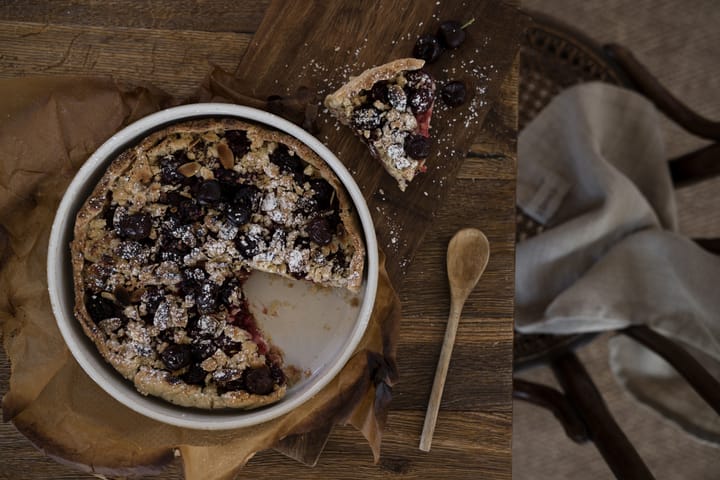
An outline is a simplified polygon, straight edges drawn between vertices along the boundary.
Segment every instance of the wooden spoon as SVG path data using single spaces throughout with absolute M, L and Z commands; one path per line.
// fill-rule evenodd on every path
M 429 452 L 436 423 L 442 395 L 461 313 L 467 298 L 478 282 L 486 267 L 488 262 L 490 250 L 487 238 L 479 229 L 464 229 L 457 232 L 449 243 L 447 253 L 447 269 L 451 293 L 451 307 L 441 352 L 435 374 L 434 382 L 429 401 L 419 447 L 423 451 Z

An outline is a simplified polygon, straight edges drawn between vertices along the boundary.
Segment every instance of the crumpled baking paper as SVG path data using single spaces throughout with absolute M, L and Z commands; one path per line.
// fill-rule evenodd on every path
M 380 275 L 377 298 L 368 329 L 356 351 L 339 375 L 313 399 L 281 418 L 249 428 L 221 431 L 198 431 L 166 425 L 133 412 L 110 397 L 83 372 L 66 347 L 51 312 L 46 279 L 46 261 L 49 233 L 57 206 L 71 178 L 91 153 L 116 131 L 147 114 L 181 103 L 153 87 L 122 84 L 110 78 L 50 78 L 0 79 L 0 267 L 0 334 L 12 368 L 9 389 L 2 401 L 3 421 L 12 421 L 16 428 L 49 456 L 88 471 L 109 475 L 145 474 L 160 470 L 180 455 L 186 479 L 232 479 L 255 452 L 271 448 L 302 450 L 303 433 L 328 431 L 336 424 L 350 423 L 364 434 L 377 462 L 392 384 L 397 380 L 395 350 L 400 314 L 399 300 L 383 268 Z M 255 107 L 267 106 L 267 99 L 253 100 L 237 92 L 221 90 L 210 76 L 195 98 L 234 102 L 244 99 Z M 269 99 L 278 112 L 297 122 L 312 121 L 313 112 L 303 107 L 304 91 L 288 100 Z M 213 75 L 227 78 L 227 74 L 216 70 Z

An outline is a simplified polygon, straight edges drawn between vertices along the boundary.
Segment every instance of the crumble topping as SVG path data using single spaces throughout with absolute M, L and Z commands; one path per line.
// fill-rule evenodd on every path
M 320 169 L 307 162 L 293 143 L 284 144 L 280 135 L 267 136 L 243 123 L 244 128 L 217 128 L 206 131 L 176 128 L 150 138 L 153 143 L 133 151 L 137 157 L 105 185 L 103 204 L 95 196 L 87 202 L 102 208 L 88 221 L 81 235 L 82 264 L 79 268 L 84 309 L 102 339 L 101 351 L 121 373 L 133 381 L 142 393 L 159 395 L 174 403 L 201 407 L 234 406 L 235 400 L 245 408 L 264 404 L 265 400 L 248 401 L 249 397 L 281 398 L 288 384 L 280 351 L 267 342 L 248 307 L 242 285 L 254 269 L 330 286 L 358 289 L 362 272 L 362 245 L 351 235 L 343 219 L 350 218 L 334 187 Z M 189 392 L 207 396 L 197 401 L 176 395 L 179 384 Z
M 388 172 L 398 181 L 399 186 L 403 191 L 418 171 L 424 171 L 424 163 L 430 152 L 429 124 L 436 93 L 435 82 L 428 73 L 419 69 L 423 63 L 415 59 L 402 59 L 366 71 L 332 94 L 326 97 L 325 104 L 333 115 L 343 123 L 350 126 L 358 137 L 367 144 L 371 153 L 381 161 Z M 402 65 L 406 68 L 398 70 Z

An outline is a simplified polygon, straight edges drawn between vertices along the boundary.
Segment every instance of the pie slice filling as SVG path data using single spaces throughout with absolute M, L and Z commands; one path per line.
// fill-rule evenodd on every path
M 326 97 L 325 104 L 331 114 L 344 124 L 349 126 L 353 131 L 368 147 L 372 155 L 380 160 L 387 172 L 397 180 L 399 188 L 404 191 L 416 174 L 426 170 L 425 160 L 430 154 L 431 143 L 429 129 L 436 92 L 436 85 L 430 74 L 420 69 L 425 63 L 421 60 L 409 58 L 398 60 L 367 70 L 347 83 L 335 92 Z

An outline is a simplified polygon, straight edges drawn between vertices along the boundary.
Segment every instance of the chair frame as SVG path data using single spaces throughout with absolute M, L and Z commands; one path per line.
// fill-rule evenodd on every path
M 574 84 L 595 80 L 603 81 L 632 89 L 646 96 L 664 114 L 690 133 L 717 142 L 708 146 L 669 161 L 668 166 L 675 187 L 682 187 L 720 175 L 720 122 L 713 122 L 692 111 L 660 84 L 629 50 L 617 44 L 601 46 L 580 32 L 545 15 L 530 12 L 535 23 L 527 30 L 521 50 L 520 89 L 520 128 L 524 127 L 557 93 Z M 593 441 L 616 478 L 639 480 L 654 478 L 632 444 L 612 416 L 591 377 L 574 352 L 595 339 L 597 334 L 557 335 L 528 335 L 515 332 L 514 368 L 516 372 L 541 364 L 549 365 L 563 390 L 515 378 L 513 384 L 513 397 L 549 409 L 560 422 L 569 438 L 578 443 Z M 696 359 L 675 343 L 645 326 L 633 326 L 618 331 L 657 353 L 672 365 L 716 412 L 720 415 L 720 382 L 707 372 Z M 518 238 L 525 238 L 539 233 L 544 228 L 518 211 L 519 225 Z M 715 254 L 720 253 L 720 239 L 695 239 L 699 245 Z

